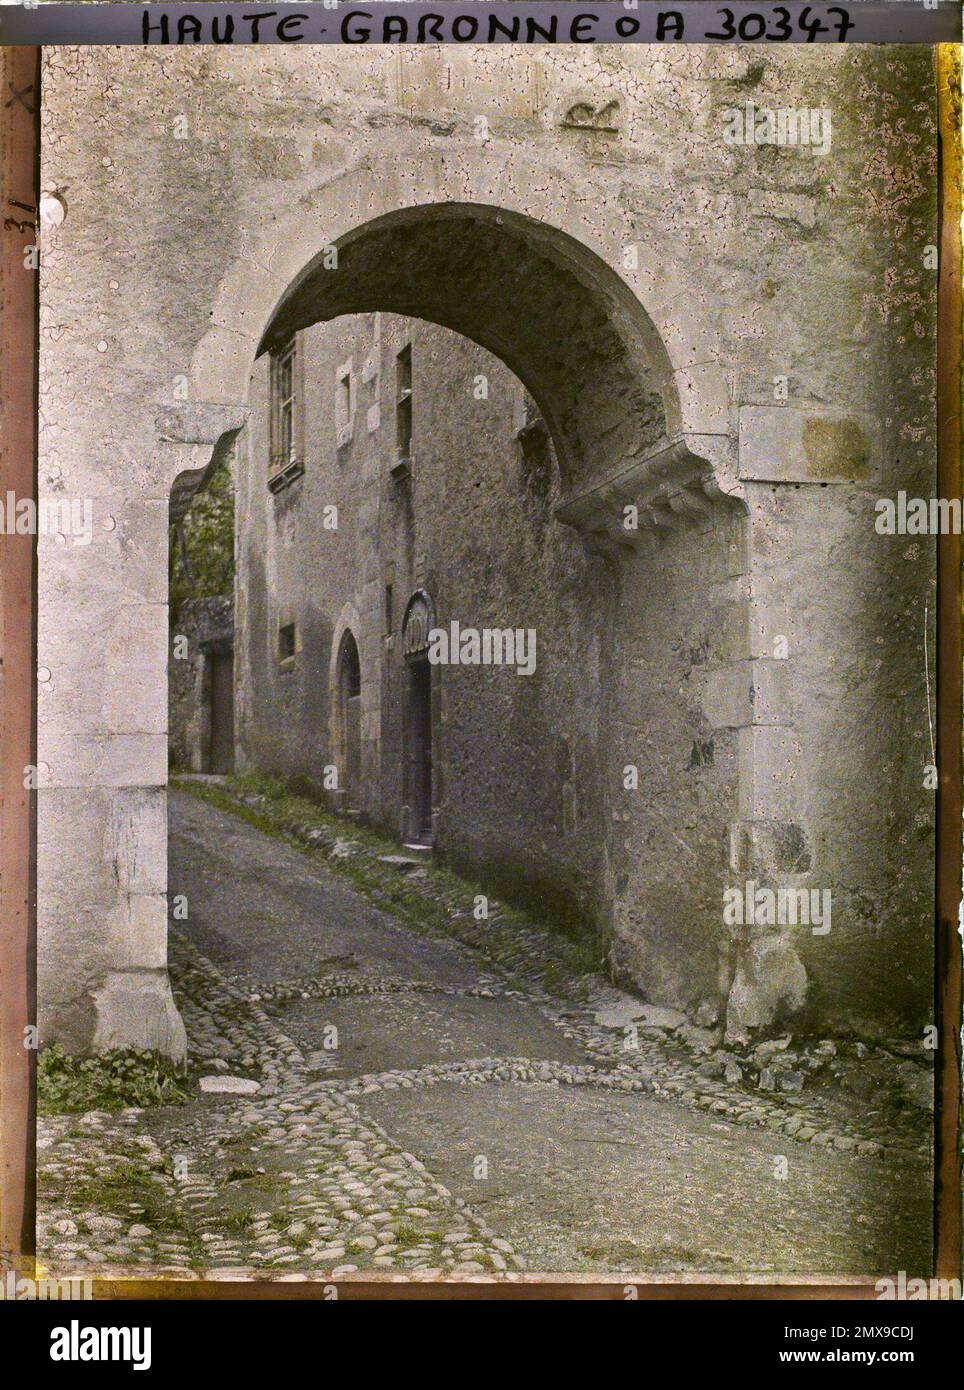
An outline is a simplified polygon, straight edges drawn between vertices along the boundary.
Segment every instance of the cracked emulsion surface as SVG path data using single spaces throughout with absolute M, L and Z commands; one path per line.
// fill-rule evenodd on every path
M 171 889 L 188 897 L 189 919 L 172 927 L 173 979 L 199 1075 L 243 1077 L 258 1083 L 253 1094 L 199 1093 L 182 1106 L 42 1118 L 39 1125 L 40 1206 L 38 1250 L 52 1269 L 251 1270 L 292 1274 L 384 1270 L 473 1274 L 508 1271 L 710 1272 L 839 1275 L 930 1272 L 930 1163 L 918 1127 L 893 1128 L 885 1113 L 814 1083 L 799 1095 L 773 1094 L 730 1083 L 697 1047 L 682 1046 L 659 1020 L 640 1028 L 637 1047 L 627 1048 L 618 995 L 597 978 L 546 981 L 554 947 L 551 934 L 520 928 L 508 947 L 487 956 L 479 948 L 490 925 L 452 908 L 453 935 L 417 931 L 380 907 L 335 869 L 333 859 L 367 852 L 347 839 L 306 852 L 184 792 L 173 792 Z

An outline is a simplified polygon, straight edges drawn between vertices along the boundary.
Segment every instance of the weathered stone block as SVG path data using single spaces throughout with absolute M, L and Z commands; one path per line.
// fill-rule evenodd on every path
M 789 405 L 743 405 L 739 412 L 739 475 L 741 479 L 775 482 L 840 483 L 865 483 L 879 478 L 882 464 L 878 422 L 867 413 L 843 409 L 803 409 Z
M 772 1023 L 782 1013 L 791 1015 L 805 1003 L 807 988 L 806 971 L 788 939 L 782 935 L 773 934 L 760 937 L 749 943 L 741 954 L 735 977 L 728 997 L 726 1021 L 726 1040 L 747 1042 L 755 1031 Z
M 126 605 L 117 611 L 111 624 L 104 661 L 102 726 L 107 734 L 167 735 L 168 711 L 166 674 L 168 641 L 168 609 L 166 604 Z M 164 678 L 158 679 L 158 670 L 164 670 Z
M 145 969 L 165 970 L 167 965 L 167 898 L 165 893 L 157 894 L 131 893 L 117 901 L 110 912 L 107 921 L 108 938 L 107 957 L 118 970 Z
M 731 827 L 731 841 L 730 864 L 733 871 L 766 881 L 779 876 L 802 874 L 810 870 L 812 861 L 811 852 L 805 832 L 801 826 L 787 822 L 762 821 L 736 821 Z
M 802 758 L 802 750 L 792 731 L 786 727 L 752 726 L 739 730 L 740 783 L 739 818 L 746 820 L 794 820 L 795 787 Z
M 703 714 L 712 728 L 744 728 L 750 725 L 789 726 L 791 722 L 788 689 L 790 678 L 790 664 L 784 661 L 750 660 L 733 662 L 706 672 L 702 701 Z
M 155 1051 L 181 1064 L 187 1057 L 186 1033 L 172 996 L 166 969 L 150 970 L 110 971 L 101 987 L 95 991 L 96 1023 L 93 1044 L 94 1051 L 130 1049 Z

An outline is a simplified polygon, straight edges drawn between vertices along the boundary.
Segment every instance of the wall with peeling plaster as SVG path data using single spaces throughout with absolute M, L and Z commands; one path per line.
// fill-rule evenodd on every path
M 913 1032 L 931 1015 L 932 794 L 923 787 L 930 742 L 922 644 L 932 626 L 933 542 L 874 533 L 877 497 L 933 494 L 933 363 L 936 278 L 924 255 L 936 239 L 934 102 L 929 50 L 867 48 L 657 50 L 589 46 L 570 50 L 49 50 L 45 69 L 43 182 L 65 198 L 68 218 L 44 243 L 41 489 L 94 498 L 95 543 L 83 549 L 41 538 L 40 661 L 53 675 L 40 692 L 40 955 L 43 1034 L 71 1044 L 184 1046 L 165 978 L 166 532 L 171 485 L 188 486 L 247 421 L 252 363 L 277 306 L 327 243 L 394 209 L 465 202 L 504 210 L 501 230 L 580 284 L 596 342 L 609 342 L 620 410 L 604 418 L 600 353 L 532 357 L 506 317 L 505 361 L 537 398 L 552 426 L 566 488 L 557 516 L 619 572 L 610 766 L 640 764 L 642 797 L 611 788 L 603 872 L 616 967 L 651 998 L 678 1002 L 738 1034 L 780 1025 Z M 833 889 L 832 932 L 724 930 L 713 898 L 748 877 Z M 829 107 L 834 125 L 831 152 L 723 143 L 724 111 L 751 99 L 759 105 Z M 646 525 L 625 556 L 617 522 L 626 498 L 639 502 Z M 655 390 L 665 409 L 659 438 L 634 425 Z M 420 312 L 399 302 L 341 307 Z M 648 869 L 645 845 L 659 846 L 660 872 Z M 774 659 L 774 637 L 788 638 L 787 659 Z

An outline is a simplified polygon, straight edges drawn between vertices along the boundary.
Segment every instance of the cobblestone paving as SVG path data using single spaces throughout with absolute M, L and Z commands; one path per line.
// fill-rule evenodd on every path
M 720 1053 L 711 1033 L 659 1015 L 624 1025 L 626 998 L 599 977 L 567 978 L 554 937 L 493 902 L 497 932 L 470 917 L 473 889 L 419 868 L 405 890 L 446 896 L 452 931 L 401 923 L 330 871 L 346 858 L 368 854 L 375 875 L 398 876 L 367 847 L 337 834 L 306 854 L 182 793 L 174 793 L 172 890 L 189 896 L 191 920 L 171 931 L 172 980 L 189 1036 L 195 1074 L 251 1093 L 201 1092 L 185 1106 L 41 1120 L 39 1250 L 57 1272 L 110 1267 L 176 1271 L 251 1269 L 291 1275 L 371 1269 L 466 1274 L 534 1268 L 636 1269 L 778 1268 L 809 1272 L 875 1272 L 892 1258 L 908 1268 L 925 1263 L 928 1166 L 920 1119 L 864 1104 L 859 1112 L 825 1080 L 831 1044 L 815 1057 L 782 1040 L 757 1062 L 755 1091 L 733 1082 L 750 1074 L 751 1059 Z M 702 1174 L 675 1195 L 657 1168 L 675 1146 L 734 1156 L 743 1164 L 739 1202 L 781 1231 L 756 1260 L 752 1229 L 725 1250 L 720 1236 L 669 1253 L 650 1239 L 607 1239 L 624 1213 L 591 1208 L 597 1146 L 633 1143 L 598 1134 L 608 1104 L 618 1126 L 660 1131 L 662 1148 L 611 1174 L 611 1201 L 654 1231 L 679 1202 L 713 1231 L 712 1179 Z M 544 1198 L 552 1220 L 579 1226 L 579 1239 L 548 1230 L 539 1212 L 452 1167 L 444 1139 L 467 1117 L 489 1111 L 493 1129 L 484 1141 L 469 1127 L 465 1165 L 508 1140 L 519 1189 L 542 1180 L 556 1125 L 577 1134 L 591 1113 L 584 1172 L 559 1167 L 559 1184 L 588 1201 L 561 1217 L 551 1189 Z M 775 1143 L 741 1139 L 739 1126 L 776 1136 L 810 1196 L 817 1192 L 841 1250 L 809 1236 L 770 1174 Z M 803 1094 L 768 1093 L 759 1078 L 799 1074 L 808 1080 Z M 519 1094 L 507 1107 L 468 1099 L 481 1087 Z M 894 1215 L 864 1205 L 881 1184 L 888 1188 Z
M 413 1155 L 402 1152 L 377 1125 L 363 1118 L 351 1103 L 310 1080 L 324 1059 L 309 1062 L 271 1020 L 183 937 L 172 932 L 171 975 L 193 1049 L 260 1087 L 253 1096 L 206 1096 L 183 1118 L 173 1108 L 45 1119 L 41 1123 L 43 1216 L 40 1240 L 46 1259 L 59 1270 L 109 1263 L 173 1270 L 322 1268 L 340 1276 L 363 1267 L 463 1274 L 520 1267 L 512 1248 L 439 1183 Z
M 931 1055 L 907 1040 L 893 1040 L 888 1048 L 822 1040 L 813 1048 L 795 1050 L 792 1038 L 775 1039 L 745 1050 L 719 1047 L 719 1031 L 679 1022 L 641 1022 L 631 1031 L 621 1024 L 602 1026 L 595 1020 L 608 1010 L 617 1014 L 627 998 L 596 974 L 574 977 L 567 967 L 567 943 L 504 903 L 490 897 L 488 918 L 481 922 L 472 914 L 476 887 L 431 869 L 417 868 L 405 876 L 405 894 L 427 900 L 444 914 L 444 926 L 415 921 L 415 928 L 433 940 L 456 941 L 471 948 L 466 955 L 479 964 L 474 989 L 524 1001 L 540 1011 L 602 1071 L 615 1072 L 621 1089 L 653 1090 L 714 1113 L 727 1113 L 741 1125 L 758 1125 L 845 1152 L 873 1153 L 883 1149 L 930 1156 Z M 284 822 L 284 832 L 336 871 L 361 862 L 377 903 L 380 884 L 396 898 L 397 868 L 386 865 L 377 848 L 329 824 L 307 825 Z M 351 959 L 352 969 L 295 979 L 274 978 L 257 986 L 257 997 L 267 1007 L 300 999 L 416 990 L 409 977 L 359 976 L 362 951 Z M 416 988 L 425 992 L 471 992 L 471 988 L 421 980 Z M 899 1080 L 898 1093 L 881 1100 L 883 1078 Z M 264 797 L 235 798 L 240 810 L 249 802 L 259 811 Z

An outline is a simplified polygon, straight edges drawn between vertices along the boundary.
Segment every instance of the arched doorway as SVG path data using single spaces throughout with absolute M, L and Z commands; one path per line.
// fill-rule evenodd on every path
M 405 786 L 406 821 L 404 832 L 407 843 L 412 846 L 429 847 L 434 839 L 433 804 L 433 722 L 432 669 L 427 657 L 429 634 L 435 625 L 434 602 L 423 589 L 413 594 L 407 606 L 402 625 L 402 655 L 407 667 L 407 685 L 404 716 L 406 753 Z
M 361 666 L 357 643 L 352 632 L 347 629 L 342 637 L 338 653 L 336 702 L 337 712 L 337 732 L 336 763 L 338 770 L 339 808 L 349 812 L 359 810 L 361 786 Z
M 431 670 L 428 662 L 424 657 L 410 662 L 409 676 L 407 733 L 409 756 L 408 772 L 410 805 L 409 840 L 412 845 L 431 846 L 433 835 L 432 806 L 432 719 Z

